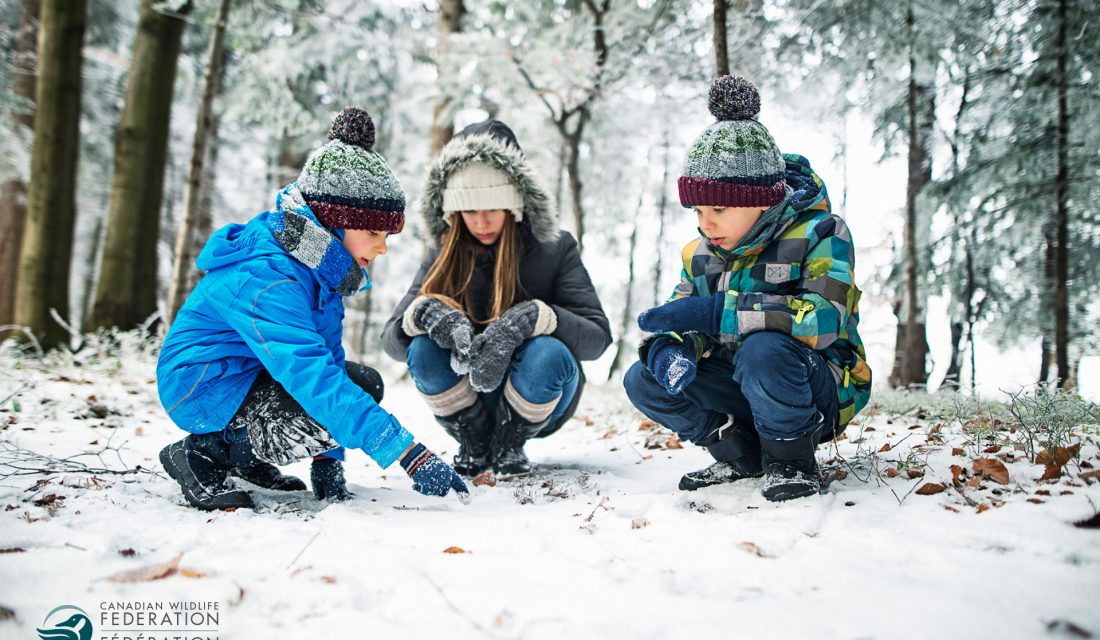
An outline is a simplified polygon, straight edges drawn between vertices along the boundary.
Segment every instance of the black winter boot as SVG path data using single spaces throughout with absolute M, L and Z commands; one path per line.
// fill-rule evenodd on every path
M 490 442 L 493 430 L 492 418 L 485 409 L 480 397 L 469 407 L 449 416 L 444 417 L 436 416 L 437 421 L 451 437 L 458 441 L 459 449 L 453 460 L 453 469 L 463 476 L 475 476 L 490 468 Z
M 492 434 L 490 446 L 493 468 L 497 474 L 506 476 L 527 474 L 531 472 L 532 466 L 525 453 L 523 447 L 527 440 L 539 433 L 548 424 L 549 419 L 536 423 L 529 422 L 514 410 L 502 395 L 497 410 L 496 427 Z
M 818 433 L 813 434 L 790 440 L 762 440 L 764 472 L 768 475 L 761 494 L 769 501 L 778 502 L 808 496 L 820 492 L 822 486 L 819 470 L 814 453 L 818 442 Z
M 705 447 L 715 459 L 715 463 L 706 468 L 683 475 L 679 484 L 679 489 L 689 491 L 717 484 L 730 483 L 747 478 L 757 478 L 763 475 L 759 438 L 754 427 L 735 424 L 731 415 L 724 424 L 696 444 Z
M 327 456 L 315 456 L 311 465 L 311 483 L 315 497 L 319 500 L 327 500 L 331 502 L 340 502 L 349 500 L 355 497 L 347 489 L 341 461 Z
M 229 444 L 223 440 L 220 433 L 193 434 L 162 449 L 159 454 L 159 460 L 171 477 L 178 482 L 188 503 L 194 507 L 205 511 L 235 508 L 254 508 L 253 500 L 247 492 L 235 489 L 229 479 Z
M 307 488 L 304 482 L 296 477 L 282 474 L 276 466 L 261 460 L 256 456 L 249 439 L 247 428 L 242 427 L 234 430 L 234 435 L 230 442 L 229 449 L 230 474 L 243 479 L 255 485 L 268 489 L 283 491 L 303 491 Z

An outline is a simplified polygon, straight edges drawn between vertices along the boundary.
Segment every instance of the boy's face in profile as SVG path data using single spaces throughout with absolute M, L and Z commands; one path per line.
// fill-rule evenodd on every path
M 359 265 L 365 268 L 378 256 L 386 253 L 388 232 L 380 231 L 353 229 L 346 229 L 344 232 L 343 245 L 356 260 Z
M 727 251 L 733 249 L 749 230 L 759 219 L 762 214 L 769 207 L 728 207 L 696 206 L 692 208 L 697 212 L 699 227 L 712 243 Z

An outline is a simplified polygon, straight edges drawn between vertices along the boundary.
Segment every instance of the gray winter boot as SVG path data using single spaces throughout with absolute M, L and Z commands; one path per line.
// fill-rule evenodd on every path
M 479 397 L 472 405 L 449 416 L 436 416 L 436 420 L 452 438 L 459 442 L 459 449 L 453 460 L 453 468 L 461 475 L 473 477 L 490 468 L 490 443 L 493 431 L 492 417 L 487 412 L 482 401 Z
M 732 416 L 728 416 L 727 422 L 695 444 L 705 447 L 715 459 L 715 463 L 703 469 L 687 473 L 681 477 L 679 490 L 691 491 L 704 487 L 719 484 L 730 483 L 747 478 L 756 478 L 762 476 L 761 451 L 759 438 L 754 427 L 735 424 Z
M 531 423 L 518 413 L 501 395 L 497 411 L 496 427 L 492 434 L 490 445 L 493 469 L 499 475 L 521 475 L 531 473 L 532 467 L 525 453 L 523 447 L 527 440 L 538 434 L 549 422 L 549 418 L 537 423 Z

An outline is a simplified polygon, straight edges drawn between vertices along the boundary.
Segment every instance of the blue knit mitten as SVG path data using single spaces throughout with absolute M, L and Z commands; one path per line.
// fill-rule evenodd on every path
M 429 450 L 422 444 L 418 443 L 399 460 L 402 467 L 414 482 L 413 489 L 422 494 L 441 497 L 446 496 L 449 491 L 453 489 L 460 500 L 465 504 L 470 503 L 470 493 L 466 485 L 454 469 Z

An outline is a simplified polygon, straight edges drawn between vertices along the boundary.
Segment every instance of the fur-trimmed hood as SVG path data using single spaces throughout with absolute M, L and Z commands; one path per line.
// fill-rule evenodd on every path
M 443 193 L 448 179 L 457 170 L 472 163 L 481 162 L 486 163 L 502 171 L 510 177 L 522 195 L 524 204 L 522 224 L 528 224 L 536 239 L 545 242 L 555 239 L 558 234 L 558 217 L 553 201 L 519 148 L 487 132 L 453 138 L 443 149 L 428 171 L 419 208 L 431 243 L 437 241 L 448 227 L 443 218 Z

